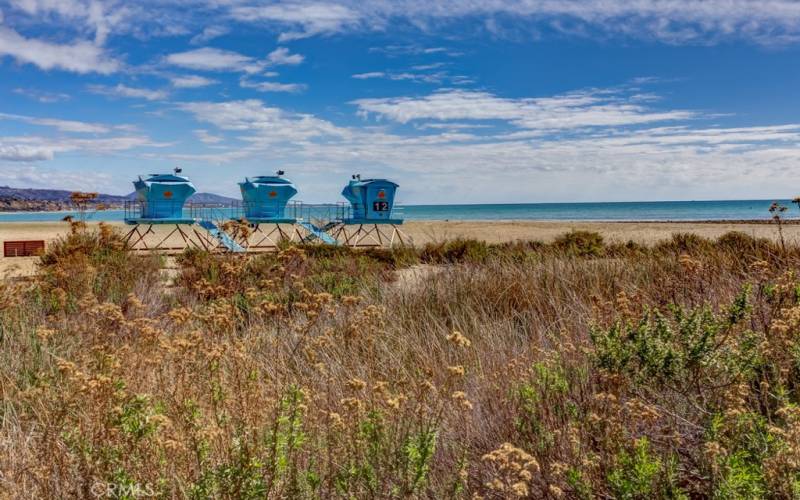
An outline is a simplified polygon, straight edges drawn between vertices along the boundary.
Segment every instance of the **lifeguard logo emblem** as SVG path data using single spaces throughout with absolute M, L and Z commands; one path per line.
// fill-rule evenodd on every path
M 276 197 L 278 193 L 276 191 L 272 191 L 268 193 L 270 198 L 274 198 Z
M 381 199 L 385 198 L 385 191 L 381 190 L 380 190 L 377 195 L 377 197 Z
M 166 198 L 171 198 L 173 194 L 171 191 L 166 191 L 163 193 L 163 197 Z

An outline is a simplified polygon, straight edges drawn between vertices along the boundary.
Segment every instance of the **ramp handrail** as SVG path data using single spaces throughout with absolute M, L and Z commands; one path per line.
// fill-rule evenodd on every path
M 233 252 L 245 252 L 245 248 L 240 245 L 228 234 L 209 219 L 202 219 L 197 223 L 219 241 L 224 247 Z
M 311 239 L 315 238 L 319 239 L 325 243 L 331 245 L 338 245 L 339 243 L 334 237 L 329 234 L 323 229 L 319 227 L 308 221 L 299 221 L 298 224 L 306 229 L 309 233 Z

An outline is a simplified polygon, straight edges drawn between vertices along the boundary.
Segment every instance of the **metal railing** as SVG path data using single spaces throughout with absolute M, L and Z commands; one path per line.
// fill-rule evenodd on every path
M 232 218 L 233 214 L 233 208 L 218 204 L 202 204 L 182 203 L 175 201 L 143 201 L 136 200 L 124 202 L 124 216 L 125 220 L 146 219 L 156 220 L 161 219 L 167 220 L 174 219 L 192 219 L 197 220 L 204 219 L 209 220 L 213 219 L 220 220 Z
M 352 206 L 346 202 L 323 204 L 310 204 L 299 201 L 289 201 L 283 209 L 283 216 L 270 215 L 270 205 L 259 202 L 244 202 L 240 201 L 230 206 L 218 204 L 210 204 L 182 203 L 175 201 L 141 201 L 135 200 L 124 202 L 124 216 L 125 220 L 142 219 L 185 219 L 222 221 L 241 219 L 248 219 L 247 214 L 253 214 L 264 213 L 263 218 L 290 219 L 309 222 L 319 227 L 328 226 L 352 218 L 353 214 Z M 403 218 L 404 211 L 402 206 L 393 206 L 387 217 L 393 219 Z M 281 206 L 276 202 L 271 214 L 278 214 Z
M 323 227 L 340 222 L 350 216 L 351 206 L 346 203 L 324 204 L 308 204 L 301 202 L 297 202 L 292 209 L 294 213 L 293 217 L 301 221 L 307 221 L 319 227 Z
M 188 218 L 185 204 L 177 201 L 143 201 L 135 200 L 124 202 L 124 219 L 167 219 Z

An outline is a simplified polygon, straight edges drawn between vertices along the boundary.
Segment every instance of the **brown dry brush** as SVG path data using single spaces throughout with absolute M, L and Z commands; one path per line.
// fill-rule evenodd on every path
M 155 496 L 205 498 L 328 498 L 332 497 L 539 498 L 792 498 L 800 494 L 800 277 L 800 248 L 732 233 L 712 242 L 686 233 L 648 248 L 636 244 L 608 245 L 595 233 L 568 233 L 550 244 L 536 242 L 490 245 L 475 241 L 451 241 L 416 250 L 358 252 L 340 248 L 286 247 L 276 254 L 240 257 L 187 252 L 178 259 L 179 273 L 172 288 L 165 285 L 160 257 L 132 255 L 113 231 L 77 231 L 48 250 L 35 281 L 0 286 L 0 495 L 11 497 Z M 395 282 L 396 271 L 421 262 L 431 271 L 413 284 Z

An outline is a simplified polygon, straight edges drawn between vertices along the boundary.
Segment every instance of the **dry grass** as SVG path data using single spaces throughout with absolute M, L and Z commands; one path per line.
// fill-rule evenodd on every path
M 791 498 L 800 492 L 800 305 L 800 279 L 793 274 L 800 261 L 800 248 L 732 233 L 712 242 L 686 233 L 652 246 L 604 243 L 596 233 L 567 233 L 550 244 L 531 242 L 491 245 L 466 239 L 428 246 L 420 250 L 356 252 L 321 247 L 287 248 L 278 254 L 247 257 L 184 253 L 174 288 L 164 288 L 158 258 L 129 255 L 111 229 L 89 234 L 79 228 L 44 255 L 36 281 L 0 288 L 0 387 L 2 391 L 0 442 L 0 495 L 20 498 L 118 496 L 257 498 L 309 497 L 558 498 Z M 434 270 L 394 287 L 394 270 L 421 263 Z

